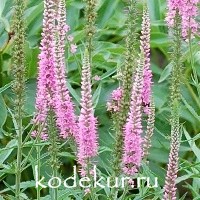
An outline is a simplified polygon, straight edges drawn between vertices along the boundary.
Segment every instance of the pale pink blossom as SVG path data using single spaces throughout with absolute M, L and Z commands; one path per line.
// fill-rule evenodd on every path
M 94 115 L 94 111 L 92 103 L 92 98 L 91 77 L 91 71 L 88 52 L 86 50 L 83 62 L 82 74 L 81 89 L 81 111 L 80 113 L 78 127 L 79 127 L 78 152 L 78 161 L 81 166 L 81 175 L 83 176 L 87 175 L 87 171 L 90 171 L 91 159 L 92 159 L 96 156 L 97 156 L 98 145 L 97 130 L 97 120 Z
M 138 172 L 138 168 L 140 167 L 143 153 L 142 150 L 142 140 L 141 135 L 143 131 L 142 130 L 142 101 L 143 79 L 143 68 L 144 64 L 142 58 L 139 59 L 141 59 L 136 69 L 136 72 L 134 78 L 135 79 L 133 85 L 131 96 L 130 111 L 129 109 L 128 117 L 126 123 L 124 127 L 124 149 L 122 161 L 122 168 L 124 173 L 131 176 Z

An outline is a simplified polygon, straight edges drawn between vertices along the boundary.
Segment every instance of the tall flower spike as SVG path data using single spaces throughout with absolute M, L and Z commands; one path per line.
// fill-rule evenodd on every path
M 124 128 L 124 151 L 122 163 L 123 171 L 126 174 L 131 176 L 137 173 L 139 166 L 140 168 L 142 157 L 142 140 L 141 136 L 142 132 L 142 100 L 143 78 L 143 74 L 144 58 L 142 54 L 141 56 L 138 65 L 136 69 L 135 75 L 134 79 L 135 79 L 133 86 L 131 95 L 131 99 L 130 110 L 128 116 L 127 121 Z
M 138 42 L 137 35 L 137 21 L 138 17 L 137 6 L 138 1 L 136 0 L 129 0 L 128 3 L 128 9 L 129 7 L 127 22 L 127 26 L 126 47 L 125 62 L 123 68 L 121 68 L 122 78 L 121 84 L 122 96 L 118 104 L 118 112 L 114 113 L 113 116 L 113 126 L 116 132 L 116 138 L 114 146 L 113 155 L 113 164 L 112 162 L 114 173 L 115 171 L 115 176 L 119 176 L 121 172 L 121 165 L 123 150 L 123 128 L 126 122 L 130 106 L 130 102 L 131 96 L 130 92 L 132 88 L 133 80 L 133 76 L 135 69 L 136 64 L 137 66 L 137 58 L 138 54 L 137 49 L 137 40 Z
M 25 28 L 23 16 L 24 12 L 25 6 L 23 1 L 16 0 L 16 5 L 14 18 L 13 23 L 13 29 L 15 33 L 14 39 L 13 52 L 13 57 L 12 62 L 13 60 L 12 70 L 12 74 L 14 77 L 13 86 L 12 88 L 16 96 L 15 101 L 15 117 L 17 120 L 20 116 L 18 115 L 18 111 L 19 109 L 23 110 L 23 109 L 25 98 L 25 53 L 24 49 L 25 43 Z
M 174 35 L 173 43 L 172 48 L 173 46 L 172 58 L 171 58 L 173 65 L 171 77 L 171 96 L 170 94 L 171 102 L 171 143 L 170 148 L 169 161 L 166 178 L 165 177 L 164 193 L 163 200 L 176 200 L 176 181 L 178 170 L 178 165 L 180 141 L 180 126 L 179 122 L 180 92 L 180 74 L 182 74 L 182 70 L 181 69 L 182 65 L 181 58 L 182 53 L 181 50 L 181 17 L 177 9 L 174 19 L 173 37 Z
M 171 126 L 171 136 L 172 134 L 171 148 L 169 156 L 169 161 L 167 173 L 165 181 L 164 191 L 164 195 L 163 200 L 167 200 L 171 199 L 172 200 L 176 200 L 176 182 L 178 170 L 178 163 L 179 155 L 178 155 L 180 143 L 180 130 L 178 109 L 176 105 L 175 104 L 173 111 L 174 109 L 174 113 L 172 117 Z
M 14 114 L 15 116 L 17 129 L 16 129 L 17 151 L 16 176 L 15 187 L 15 199 L 20 199 L 20 188 L 22 168 L 22 150 L 23 144 L 22 146 L 23 134 L 23 122 L 22 124 L 24 107 L 25 97 L 25 49 L 24 51 L 25 45 L 25 29 L 24 18 L 25 4 L 24 0 L 15 0 L 15 11 L 13 23 L 13 29 L 15 33 L 14 38 L 14 42 L 12 51 L 13 55 L 12 60 L 12 74 L 14 77 L 12 88 L 13 91 L 15 95 L 14 104 Z
M 91 159 L 95 157 L 97 154 L 98 149 L 97 132 L 97 121 L 95 117 L 94 116 L 94 110 L 92 106 L 92 99 L 91 78 L 91 70 L 90 66 L 88 50 L 86 50 L 85 53 L 83 63 L 82 73 L 81 90 L 81 110 L 79 118 L 79 123 L 78 125 L 79 129 L 79 133 L 78 148 L 79 149 L 78 156 L 78 161 L 82 167 L 81 171 L 81 175 L 84 176 L 88 173 L 90 172 Z
M 38 81 L 37 83 L 36 106 L 36 115 L 34 121 L 36 125 L 47 123 L 45 122 L 46 120 L 47 114 L 50 108 L 54 108 L 54 100 L 53 96 L 56 89 L 55 86 L 56 81 L 55 80 L 55 12 L 54 7 L 55 5 L 53 0 L 44 0 L 44 11 L 43 28 L 41 46 L 40 48 L 41 52 L 39 55 Z M 46 138 L 46 133 L 44 132 L 40 135 L 45 138 Z
M 168 11 L 166 19 L 167 22 L 169 27 L 174 27 L 175 22 L 174 21 L 176 13 L 176 11 L 177 11 L 181 18 L 182 24 L 182 34 L 183 38 L 186 38 L 191 35 L 192 36 L 197 32 L 198 28 L 198 24 L 195 18 L 197 17 L 198 13 L 198 9 L 197 5 L 199 1 L 200 0 L 168 0 Z
M 144 112 L 148 114 L 148 105 L 150 104 L 151 98 L 152 76 L 152 72 L 150 68 L 150 21 L 149 12 L 147 6 L 145 5 L 143 13 L 142 29 L 141 34 L 140 40 L 141 46 L 140 44 L 141 51 L 144 55 L 144 84 L 142 93 L 142 97 L 145 108 L 144 107 Z
M 64 138 L 65 138 L 71 134 L 76 138 L 77 138 L 77 129 L 76 118 L 74 113 L 74 109 L 69 92 L 66 86 L 66 80 L 65 73 L 66 75 L 65 66 L 65 49 L 64 51 L 66 36 L 66 15 L 65 2 L 64 0 L 60 0 L 59 2 L 57 14 L 57 29 L 56 57 L 55 61 L 56 71 L 56 83 L 55 98 L 55 102 L 56 100 L 55 106 L 56 122 L 58 127 L 60 131 L 60 136 Z

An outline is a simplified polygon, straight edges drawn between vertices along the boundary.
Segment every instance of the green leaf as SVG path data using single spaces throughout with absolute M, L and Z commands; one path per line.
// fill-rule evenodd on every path
M 10 25 L 7 19 L 3 17 L 0 17 L 0 22 L 2 22 L 4 26 L 6 31 L 9 32 L 10 32 Z
M 186 107 L 190 112 L 198 121 L 199 123 L 200 121 L 200 116 L 199 116 L 191 105 L 189 105 L 185 98 L 182 96 L 182 98 L 181 96 L 182 100 Z
M 7 111 L 5 103 L 1 93 L 0 94 L 0 128 L 3 128 L 1 127 L 5 124 L 7 117 Z
M 0 3 L 0 18 L 2 15 L 3 11 L 5 7 L 6 1 L 8 0 L 1 0 Z
M 4 86 L 0 88 L 0 93 L 4 92 L 6 90 L 11 87 L 12 83 L 11 81 L 10 83 L 9 83 Z
M 71 86 L 71 85 L 67 80 L 67 85 L 68 89 L 71 94 L 80 105 L 80 98 L 77 93 Z
M 101 28 L 105 27 L 110 18 L 116 10 L 117 6 L 118 6 L 119 0 L 114 0 L 116 1 L 104 1 L 104 3 L 100 9 L 99 11 L 99 15 L 100 17 L 98 19 L 98 24 L 99 28 Z
M 197 158 L 200 163 L 200 150 L 196 145 L 193 139 L 192 137 L 191 139 L 191 137 L 185 128 L 183 128 L 184 133 L 186 138 L 187 139 L 190 146 L 193 152 Z
M 27 116 L 32 116 L 35 111 L 35 102 L 36 86 L 36 80 L 30 79 L 28 83 L 26 85 L 27 88 L 26 93 L 26 99 L 25 104 L 24 108 L 25 106 L 25 112 L 29 115 Z
M 148 5 L 150 13 L 150 18 L 153 20 L 160 20 L 160 0 L 151 0 L 147 1 L 148 3 Z
M 106 79 L 108 77 L 109 77 L 114 74 L 117 70 L 118 69 L 114 68 L 112 69 L 111 69 L 105 73 L 101 76 L 101 80 Z
M 0 164 L 3 164 L 4 162 L 10 155 L 13 151 L 15 149 L 12 147 L 15 147 L 17 143 L 18 142 L 14 139 L 10 140 L 12 141 L 9 141 L 5 148 L 6 150 L 5 151 L 1 151 L 0 154 Z
M 100 83 L 97 88 L 93 96 L 93 101 L 94 109 L 96 107 L 99 101 L 100 96 L 102 87 L 102 84 Z
M 158 83 L 160 83 L 167 79 L 170 75 L 172 70 L 173 65 L 171 64 L 173 63 L 169 63 L 162 72 L 159 80 Z
M 20 188 L 25 190 L 25 189 L 33 187 L 35 187 L 35 181 L 27 181 L 25 182 L 21 182 L 20 184 Z M 14 184 L 14 186 L 10 186 L 10 185 L 6 184 L 8 186 L 9 186 L 9 187 L 1 191 L 0 192 L 3 193 L 4 193 L 11 190 L 14 191 L 16 187 Z
M 164 33 L 160 32 L 152 32 L 151 35 L 151 47 L 159 47 L 157 48 L 168 46 L 170 41 L 168 35 Z

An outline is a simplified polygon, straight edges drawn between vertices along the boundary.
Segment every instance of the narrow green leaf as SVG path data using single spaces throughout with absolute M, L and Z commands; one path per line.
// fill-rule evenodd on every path
M 173 63 L 169 63 L 162 72 L 159 80 L 158 83 L 160 83 L 167 79 L 170 75 L 172 70 L 173 65 L 171 64 Z
M 102 87 L 102 84 L 99 84 L 93 96 L 93 100 L 94 108 L 96 107 L 99 101 L 100 96 Z
M 80 98 L 77 93 L 71 86 L 71 85 L 67 80 L 67 86 L 69 91 L 76 101 L 80 104 Z
M 5 103 L 3 98 L 0 92 L 0 128 L 3 128 L 1 127 L 5 124 L 7 117 L 7 111 Z
M 0 17 L 0 22 L 2 22 L 6 31 L 9 32 L 10 32 L 10 25 L 7 19 L 3 17 Z
M 9 83 L 4 86 L 0 88 L 0 93 L 4 92 L 6 90 L 11 87 L 12 83 L 11 81 L 10 83 Z
M 191 105 L 189 105 L 185 98 L 182 96 L 182 98 L 181 96 L 182 100 L 186 107 L 195 118 L 200 122 L 200 116 L 199 116 Z
M 2 15 L 3 11 L 5 7 L 6 1 L 8 0 L 1 0 L 0 3 L 0 18 Z
M 9 149 L 1 152 L 0 153 L 0 164 L 3 164 L 5 160 L 9 157 L 12 152 L 13 152 L 14 148 L 11 148 L 15 146 L 16 146 L 17 142 L 14 138 L 12 141 L 11 139 L 10 143 L 9 141 L 5 148 L 7 148 Z
M 186 138 L 187 139 L 190 146 L 193 152 L 197 158 L 200 163 L 200 149 L 198 148 L 193 140 L 193 138 L 191 138 L 191 137 L 185 128 L 183 128 L 184 133 Z

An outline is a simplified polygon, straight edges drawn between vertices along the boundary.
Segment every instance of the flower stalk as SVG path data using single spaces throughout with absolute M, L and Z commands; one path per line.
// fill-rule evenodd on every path
M 83 61 L 82 75 L 81 88 L 81 108 L 78 125 L 79 129 L 78 148 L 78 161 L 81 166 L 81 174 L 82 176 L 91 175 L 92 171 L 91 172 L 92 166 L 92 159 L 94 159 L 97 155 L 98 150 L 97 125 L 97 120 L 94 116 L 94 111 L 92 103 L 92 98 L 91 77 L 91 66 L 89 60 L 89 53 L 87 49 L 86 49 Z
M 96 28 L 95 24 L 97 15 L 96 10 L 97 1 L 95 0 L 85 0 L 86 4 L 85 14 L 86 24 L 86 46 L 88 50 L 90 63 L 91 63 L 92 56 L 93 42 L 93 38 L 95 34 L 96 30 Z
M 116 133 L 116 139 L 114 144 L 113 159 L 112 163 L 115 176 L 119 176 L 121 172 L 121 165 L 123 150 L 123 128 L 125 124 L 127 119 L 130 106 L 131 95 L 130 91 L 132 90 L 133 78 L 133 76 L 137 63 L 136 59 L 138 54 L 136 46 L 137 46 L 137 21 L 138 17 L 137 8 L 137 0 L 129 0 L 129 11 L 127 21 L 127 27 L 126 48 L 125 62 L 124 66 L 121 70 L 122 78 L 121 82 L 122 96 L 119 103 L 119 107 L 118 112 L 114 112 L 113 115 L 113 126 Z
M 173 65 L 171 79 L 171 86 L 170 88 L 171 92 L 170 96 L 171 100 L 171 141 L 168 167 L 165 182 L 164 189 L 164 193 L 163 200 L 176 200 L 176 181 L 178 170 L 178 164 L 180 141 L 180 125 L 179 121 L 180 95 L 180 75 L 182 71 L 181 66 L 182 68 L 181 53 L 181 17 L 177 8 L 176 13 L 174 20 L 173 34 L 173 38 L 174 36 L 173 43 L 172 59 Z
M 60 150 L 58 139 L 58 131 L 56 127 L 55 119 L 55 115 L 53 110 L 49 110 L 51 111 L 48 114 L 47 122 L 48 128 L 48 133 L 50 145 L 48 149 L 50 153 L 50 158 L 49 162 L 52 170 L 52 177 L 58 177 L 58 171 L 60 167 L 60 163 L 59 159 L 58 154 Z M 58 188 L 52 188 L 51 195 L 52 199 L 57 200 L 58 198 Z M 53 185 L 57 185 L 57 180 L 55 179 L 53 183 Z
M 58 3 L 57 16 L 56 36 L 55 57 L 55 74 L 56 79 L 55 102 L 56 123 L 59 129 L 60 134 L 59 132 L 60 137 L 65 139 L 66 138 L 70 136 L 73 136 L 76 140 L 77 138 L 77 129 L 76 118 L 74 110 L 74 106 L 71 99 L 69 92 L 66 85 L 66 80 L 65 59 L 65 54 L 66 30 L 66 13 L 65 2 L 64 0 L 60 0 Z
M 25 97 L 25 53 L 24 49 L 25 43 L 25 25 L 23 17 L 25 8 L 25 2 L 20 0 L 15 0 L 15 13 L 13 19 L 13 29 L 15 32 L 13 48 L 13 58 L 12 73 L 14 77 L 13 86 L 12 88 L 15 95 L 14 106 L 14 113 L 17 125 L 17 131 L 16 129 L 17 137 L 17 141 L 18 145 L 17 150 L 17 154 L 16 175 L 16 181 L 15 198 L 17 199 L 21 199 L 20 194 L 20 185 L 21 179 L 22 165 L 21 167 L 22 161 L 22 144 L 23 126 L 22 124 L 24 107 Z
M 142 128 L 142 93 L 144 81 L 143 76 L 144 59 L 143 54 L 141 54 L 135 73 L 134 77 L 135 81 L 134 81 L 132 90 L 131 94 L 131 98 L 130 109 L 128 115 L 127 121 L 124 127 L 124 150 L 122 162 L 122 168 L 124 173 L 130 176 L 132 176 L 136 174 L 141 164 L 142 156 L 142 139 L 141 135 L 143 131 Z

